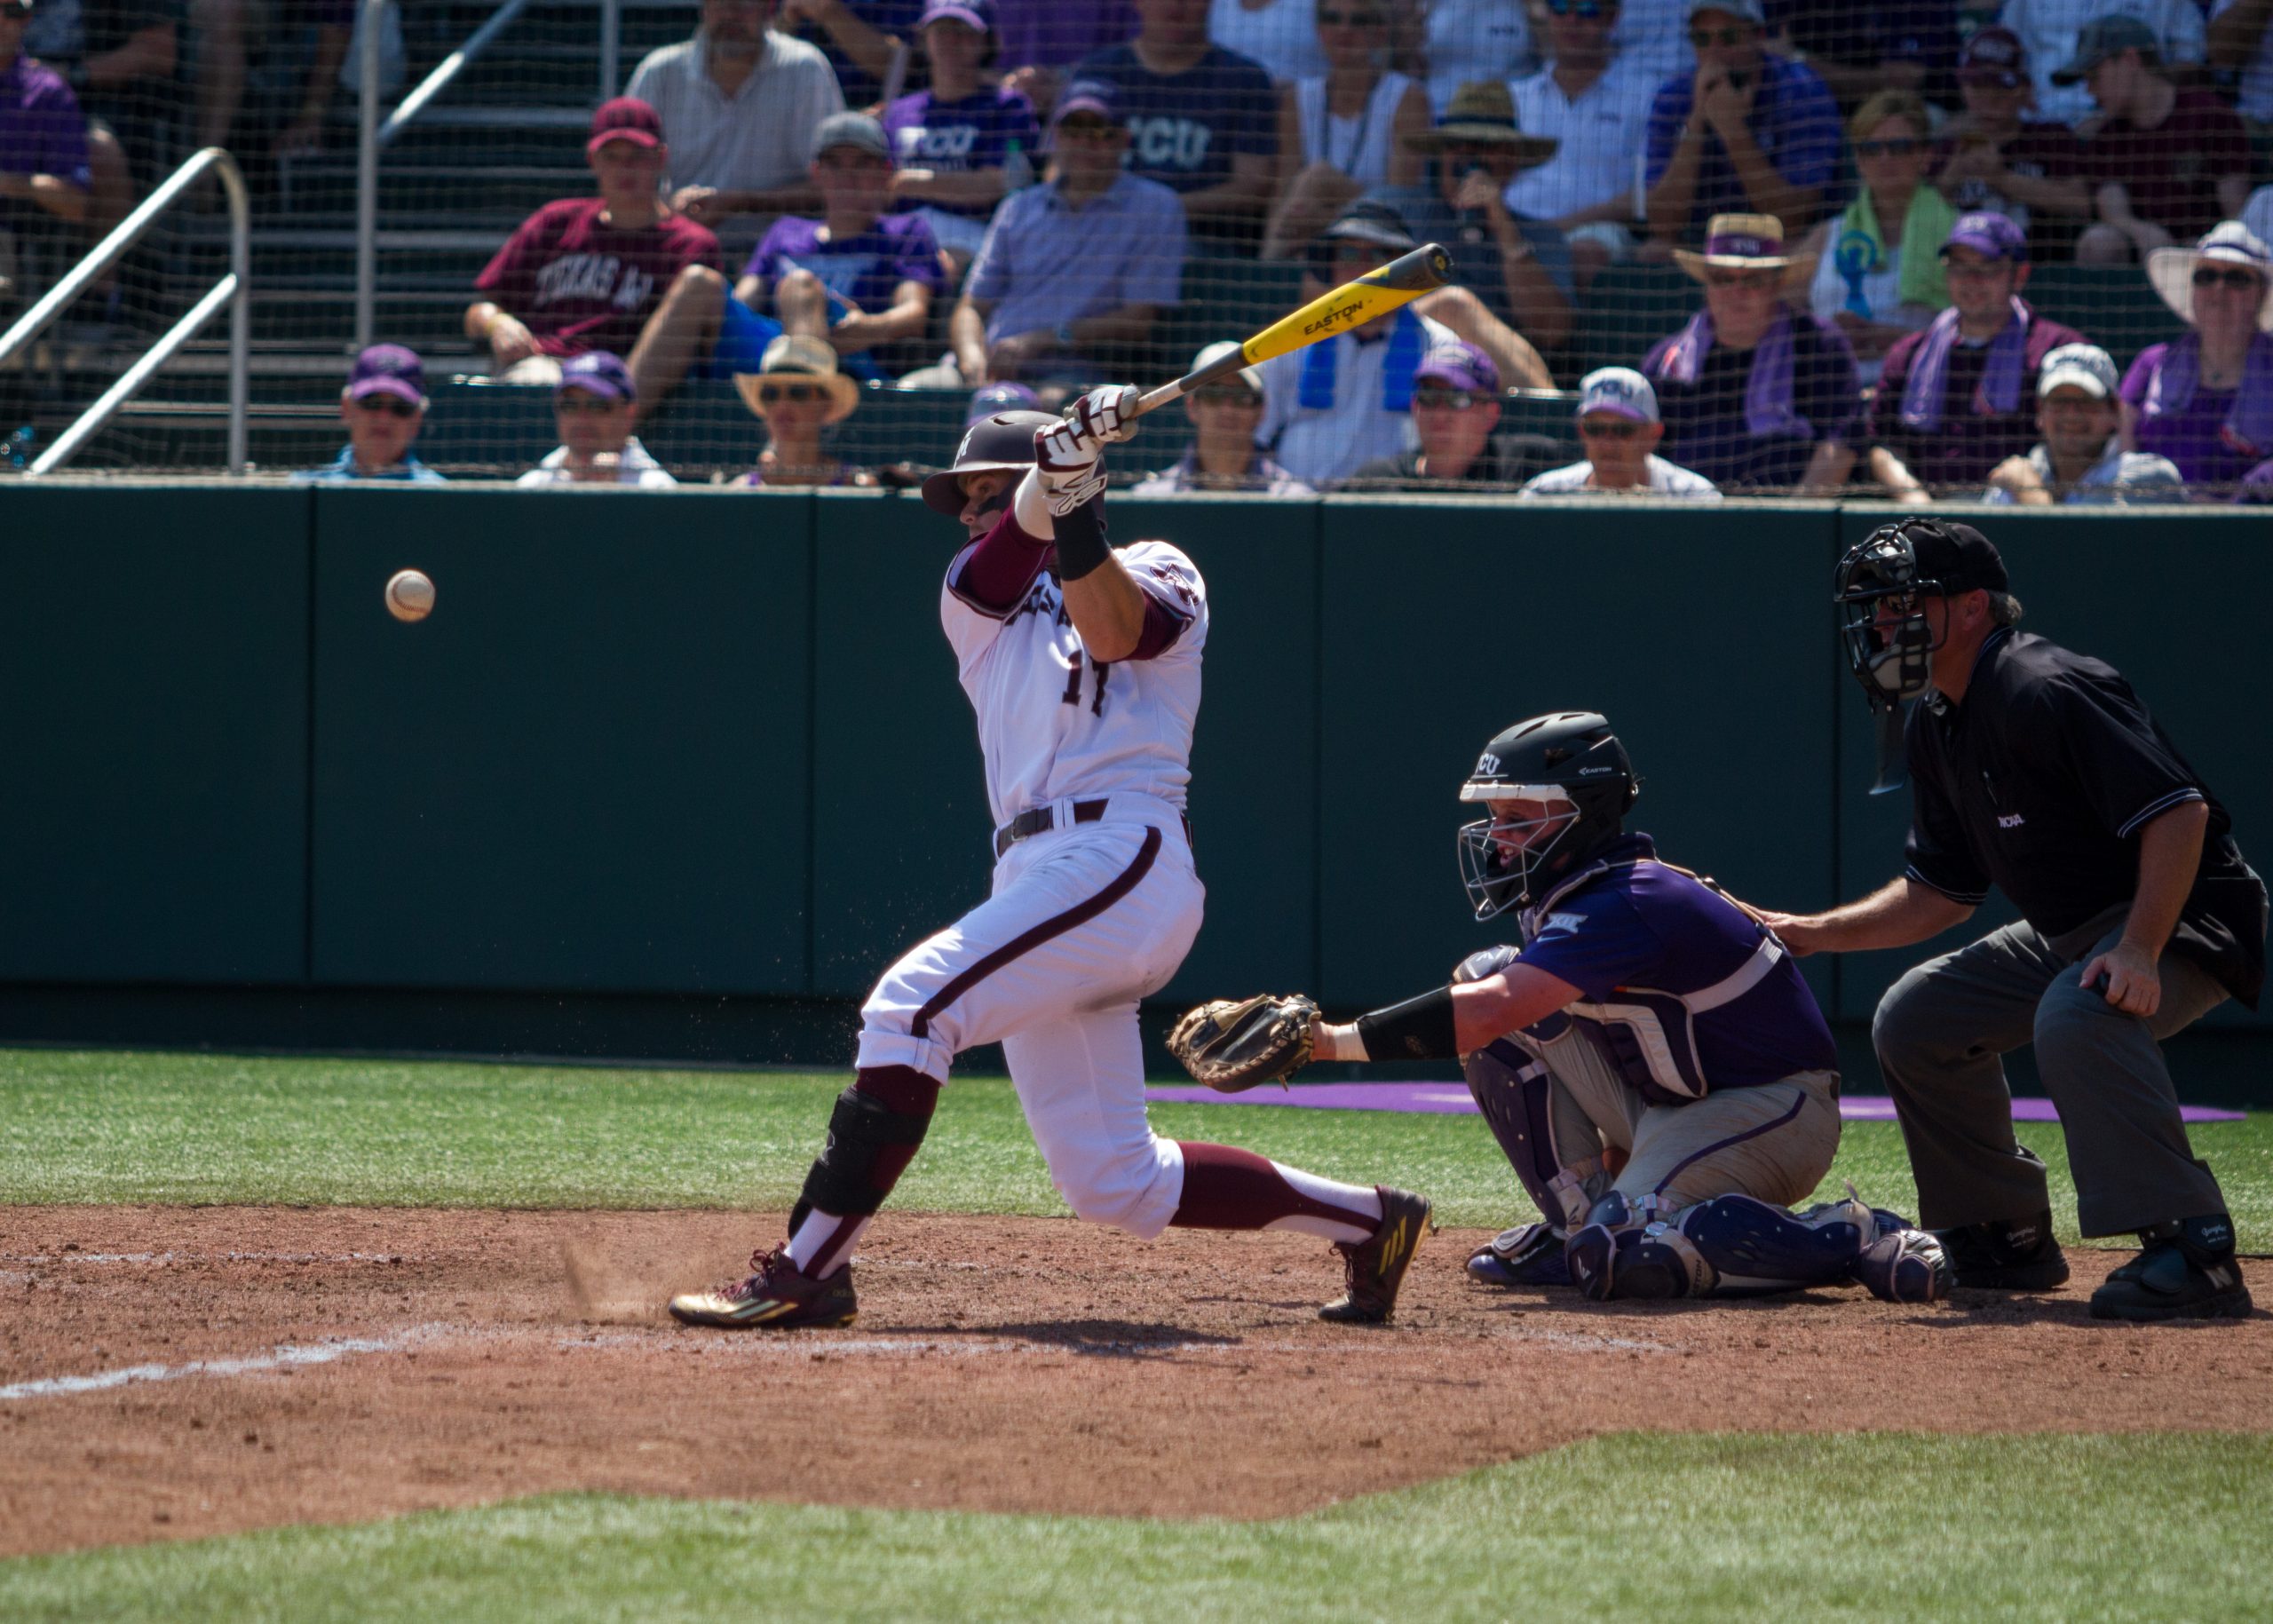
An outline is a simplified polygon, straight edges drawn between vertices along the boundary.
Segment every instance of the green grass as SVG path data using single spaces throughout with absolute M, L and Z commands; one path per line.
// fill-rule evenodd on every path
M 843 1074 L 701 1073 L 182 1055 L 0 1051 L 0 1203 L 257 1203 L 557 1208 L 787 1207 L 802 1181 Z M 1152 1113 L 1161 1134 L 1239 1143 L 1292 1164 L 1353 1182 L 1394 1181 L 1430 1192 L 1445 1223 L 1499 1226 L 1528 1215 L 1528 1205 L 1485 1129 L 1474 1117 L 1171 1105 Z M 926 1146 L 893 1199 L 901 1209 L 1062 1214 L 1006 1081 L 964 1077 L 949 1087 Z M 2196 1151 L 2213 1161 L 2231 1200 L 2245 1250 L 2273 1246 L 2273 1115 L 2194 1129 Z M 1892 1124 L 1849 1124 L 1826 1194 L 1849 1177 L 1877 1204 L 1911 1208 L 1915 1197 L 1898 1135 Z M 2057 1127 L 2024 1124 L 2021 1137 L 2052 1165 L 2055 1210 L 2072 1240 L 2073 1208 Z
M 2273 1574 L 2261 1522 L 2273 1489 L 2273 1442 L 2234 1435 L 1959 1437 L 1628 1434 L 1279 1522 L 1230 1524 L 916 1513 L 587 1496 L 551 1497 L 350 1527 L 297 1527 L 186 1545 L 119 1549 L 0 1564 L 0 1615 L 11 1620 L 319 1620 L 339 1619 L 542 1620 L 754 1619 L 1158 1620 L 1607 1619 L 1674 1620 L 2200 1620 L 2261 1617 Z

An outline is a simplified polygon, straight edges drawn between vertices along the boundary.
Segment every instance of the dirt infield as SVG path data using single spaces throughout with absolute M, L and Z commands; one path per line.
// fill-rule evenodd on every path
M 571 1489 L 943 1509 L 1257 1517 L 1287 1514 L 1624 1429 L 2096 1430 L 2273 1428 L 2273 1315 L 2215 1327 L 2119 1327 L 2088 1321 L 2084 1298 L 2119 1254 L 2080 1253 L 2075 1282 L 2057 1295 L 1894 1309 L 1850 1290 L 1766 1303 L 1586 1306 L 1571 1293 L 1502 1295 L 1471 1288 L 1459 1265 L 1481 1234 L 1447 1231 L 1423 1248 L 1396 1327 L 1329 1327 L 1311 1313 L 1339 1285 L 1331 1254 L 1304 1237 L 1175 1232 L 1151 1247 L 1070 1222 L 890 1215 L 862 1244 L 860 1322 L 842 1331 L 777 1336 L 680 1330 L 659 1311 L 668 1290 L 735 1273 L 750 1244 L 778 1233 L 779 1216 L 212 1208 L 13 1208 L 0 1223 L 0 1557 L 389 1514 Z

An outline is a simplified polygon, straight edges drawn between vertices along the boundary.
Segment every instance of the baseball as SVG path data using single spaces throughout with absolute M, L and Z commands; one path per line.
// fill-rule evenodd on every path
M 387 609 L 399 621 L 412 622 L 424 619 L 433 610 L 436 596 L 435 585 L 427 575 L 416 569 L 403 569 L 393 574 L 386 583 L 384 597 Z

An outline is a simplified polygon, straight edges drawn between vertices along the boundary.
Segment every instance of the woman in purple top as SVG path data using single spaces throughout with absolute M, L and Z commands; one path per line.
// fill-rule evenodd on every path
M 990 0 L 931 0 L 922 20 L 922 37 L 931 75 L 931 88 L 891 103 L 883 118 L 898 168 L 891 185 L 895 202 L 913 205 L 952 260 L 958 279 L 977 252 L 989 218 L 1002 196 L 1030 180 L 1041 135 L 1033 107 L 1023 93 L 993 83 L 984 74 L 996 53 Z
M 786 331 L 824 337 L 855 376 L 872 379 L 919 362 L 920 357 L 895 358 L 887 348 L 921 338 L 927 325 L 931 299 L 946 285 L 939 250 L 928 226 L 914 214 L 884 214 L 893 173 L 885 134 L 877 121 L 862 113 L 834 114 L 821 124 L 811 171 L 826 211 L 822 218 L 779 218 L 754 251 L 733 293 L 743 305 L 762 313 L 769 304 Z
M 2121 384 L 2123 449 L 2161 455 L 2174 463 L 2190 485 L 2233 488 L 2257 463 L 2273 454 L 2273 250 L 2237 220 L 2220 223 L 2191 249 L 2159 248 L 2149 256 L 2149 277 L 2164 300 L 2193 330 L 2174 342 L 2150 346 L 2140 354 Z

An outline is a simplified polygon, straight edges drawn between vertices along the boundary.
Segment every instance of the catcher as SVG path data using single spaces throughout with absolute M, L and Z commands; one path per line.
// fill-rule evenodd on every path
M 1936 1239 L 1856 1197 L 1793 1212 L 1829 1171 L 1841 1131 L 1834 1043 L 1818 1005 L 1776 935 L 1707 880 L 1659 860 L 1648 836 L 1622 829 L 1639 789 L 1626 752 L 1600 714 L 1561 711 L 1517 724 L 1492 740 L 1460 793 L 1490 814 L 1458 833 L 1463 875 L 1479 921 L 1517 907 L 1523 943 L 1472 955 L 1445 986 L 1342 1025 L 1323 1022 L 1308 999 L 1263 998 L 1195 1009 L 1180 1022 L 1168 1045 L 1200 1081 L 1228 1090 L 1287 1075 L 1312 1058 L 1352 1061 L 1461 1057 L 1474 1098 L 1543 1218 L 1502 1233 L 1468 1261 L 1470 1276 L 1493 1287 L 1575 1285 L 1590 1299 L 1755 1295 L 1857 1280 L 1883 1301 L 1930 1301 L 1946 1294 L 1950 1271 Z

